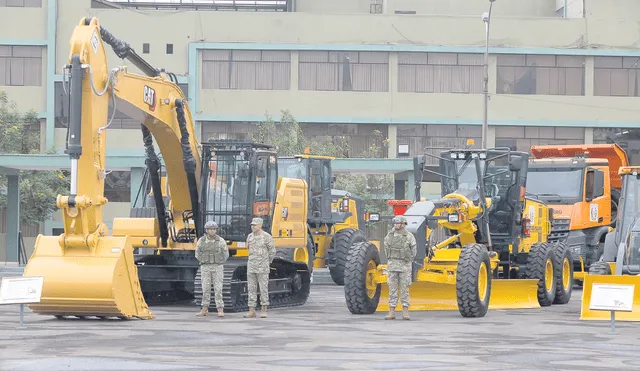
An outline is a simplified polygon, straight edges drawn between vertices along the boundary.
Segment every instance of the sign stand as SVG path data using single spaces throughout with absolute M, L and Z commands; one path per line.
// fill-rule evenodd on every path
M 24 304 L 35 303 L 40 302 L 44 277 L 3 277 L 0 286 L 0 304 L 20 304 L 20 328 L 25 328 L 24 323 Z
M 589 306 L 590 310 L 610 311 L 611 315 L 611 325 L 609 334 L 616 334 L 615 329 L 615 311 L 631 312 L 633 308 L 634 285 L 624 284 L 593 284 L 593 285 L 590 304 Z

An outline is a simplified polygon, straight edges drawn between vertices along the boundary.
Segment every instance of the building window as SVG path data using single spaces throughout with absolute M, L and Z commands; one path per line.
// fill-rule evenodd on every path
M 389 52 L 340 52 L 318 51 L 299 51 L 299 79 L 298 90 L 381 92 L 389 92 Z
M 42 0 L 0 0 L 0 7 L 42 7 Z
M 508 147 L 512 150 L 517 151 L 530 152 L 532 145 L 557 145 L 580 144 L 584 144 L 585 132 L 584 128 L 566 127 L 532 127 L 512 126 L 496 127 L 495 144 L 496 147 Z
M 42 55 L 43 47 L 37 46 L 14 46 L 0 45 L 0 86 L 42 86 Z
M 150 44 L 148 43 L 143 43 L 143 53 L 145 54 L 149 54 L 150 50 Z
M 455 93 L 478 94 L 482 93 L 483 71 L 483 54 L 431 53 L 406 52 L 408 53 L 398 53 L 398 92 L 427 93 Z
M 166 44 L 166 54 L 173 54 L 173 44 Z
M 286 90 L 290 89 L 291 73 L 290 51 L 242 51 L 220 50 L 206 50 L 202 52 L 203 66 L 202 81 L 203 89 L 227 89 L 250 90 Z
M 433 125 L 398 125 L 397 132 L 397 141 L 398 145 L 409 145 L 409 157 L 419 156 L 428 153 L 434 156 L 439 156 L 443 148 L 465 148 L 469 139 L 474 140 L 474 144 L 469 147 L 474 148 L 480 148 L 481 144 L 481 126 L 475 125 Z M 428 165 L 438 165 L 438 159 L 431 156 L 427 156 L 426 161 Z
M 575 96 L 584 95 L 584 82 L 585 70 L 584 65 L 585 57 L 581 56 L 530 55 L 498 55 L 497 66 L 497 94 L 504 94 L 562 95 L 571 95 Z
M 593 134 L 594 144 L 618 144 L 627 154 L 630 166 L 640 166 L 640 130 L 633 128 L 594 128 Z
M 130 202 L 131 198 L 131 171 L 111 171 L 106 177 L 104 181 L 104 197 L 110 202 Z
M 640 57 L 594 57 L 594 96 L 640 96 L 640 73 L 639 69 L 640 61 Z

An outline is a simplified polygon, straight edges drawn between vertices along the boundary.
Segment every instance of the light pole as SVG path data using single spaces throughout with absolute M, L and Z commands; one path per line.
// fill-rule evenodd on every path
M 487 147 L 488 116 L 488 59 L 489 37 L 489 30 L 492 6 L 495 0 L 489 0 L 490 4 L 489 11 L 482 14 L 482 19 L 485 24 L 485 42 L 484 65 L 483 90 L 484 100 L 484 106 L 482 132 L 482 148 L 486 149 Z

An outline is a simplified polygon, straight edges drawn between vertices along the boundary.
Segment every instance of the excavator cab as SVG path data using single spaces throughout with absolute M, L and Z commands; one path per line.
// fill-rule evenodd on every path
M 222 140 L 203 143 L 203 163 L 200 199 L 203 220 L 203 224 L 209 221 L 216 221 L 219 227 L 218 233 L 237 247 L 238 241 L 242 245 L 251 231 L 250 225 L 252 218 L 259 217 L 263 219 L 263 230 L 271 232 L 272 222 L 272 213 L 275 201 L 278 172 L 275 147 L 248 141 L 237 141 Z

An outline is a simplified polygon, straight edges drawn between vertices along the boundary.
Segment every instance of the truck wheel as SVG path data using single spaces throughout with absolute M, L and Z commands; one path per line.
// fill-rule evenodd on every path
M 335 233 L 335 234 L 331 240 L 329 249 L 331 249 L 335 263 L 329 266 L 330 275 L 335 284 L 341 286 L 345 284 L 345 265 L 349 251 L 354 244 L 367 241 L 365 234 L 360 229 L 346 228 L 347 229 L 342 229 Z
M 375 245 L 370 242 L 361 242 L 352 246 L 348 252 L 345 270 L 345 282 L 344 286 L 346 303 L 349 310 L 352 314 L 373 314 L 376 310 L 380 299 L 381 287 L 381 283 L 372 283 L 371 276 L 367 274 L 369 270 L 376 269 L 380 262 L 379 252 Z
M 484 317 L 488 311 L 492 280 L 490 260 L 487 249 L 484 245 L 478 244 L 469 244 L 462 248 L 457 268 L 456 279 L 456 293 L 459 312 L 465 317 Z
M 555 275 L 555 255 L 551 245 L 545 242 L 540 242 L 532 245 L 528 255 L 526 265 L 524 268 L 523 278 L 528 279 L 535 279 L 539 280 L 538 285 L 538 300 L 540 305 L 544 307 L 552 305 L 555 298 L 557 281 Z
M 574 269 L 573 264 L 573 260 L 571 251 L 564 242 L 559 242 L 554 244 L 555 263 L 556 289 L 556 295 L 553 304 L 567 304 L 570 300 L 572 294 Z

